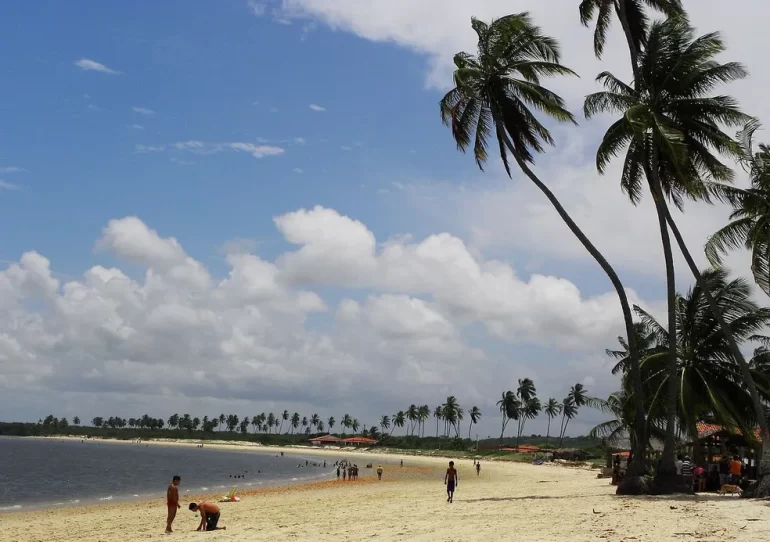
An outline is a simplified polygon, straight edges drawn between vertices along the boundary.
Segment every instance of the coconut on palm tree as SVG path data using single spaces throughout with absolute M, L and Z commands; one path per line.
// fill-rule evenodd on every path
M 476 56 L 463 52 L 455 55 L 454 87 L 441 99 L 440 108 L 443 122 L 451 127 L 453 136 L 459 149 L 464 151 L 472 147 L 477 164 L 482 167 L 488 157 L 488 141 L 493 137 L 505 169 L 511 175 L 509 157 L 513 159 L 522 171 L 546 197 L 568 227 L 603 270 L 610 280 L 619 298 L 627 334 L 630 338 L 634 371 L 638 372 L 638 360 L 632 334 L 633 320 L 631 307 L 624 287 L 614 269 L 578 226 L 553 193 L 530 167 L 534 161 L 534 154 L 543 152 L 546 146 L 554 143 L 551 133 L 538 118 L 534 110 L 555 121 L 575 123 L 573 115 L 565 109 L 562 98 L 540 84 L 544 77 L 576 75 L 572 71 L 560 64 L 560 53 L 557 41 L 543 34 L 526 13 L 501 17 L 490 24 L 472 18 L 472 26 L 478 37 L 478 50 Z M 507 420 L 503 414 L 503 427 Z

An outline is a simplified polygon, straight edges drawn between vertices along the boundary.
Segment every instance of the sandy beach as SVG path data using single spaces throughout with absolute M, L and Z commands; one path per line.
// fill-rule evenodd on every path
M 48 510 L 0 515 L 2 540 L 12 542 L 94 541 L 119 542 L 138 540 L 197 540 L 201 539 L 265 541 L 358 541 L 371 539 L 385 541 L 495 541 L 506 540 L 555 542 L 605 540 L 609 541 L 720 540 L 754 541 L 766 540 L 770 511 L 769 504 L 726 496 L 618 498 L 606 479 L 596 479 L 596 471 L 552 465 L 539 466 L 504 462 L 484 462 L 478 478 L 469 459 L 458 460 L 460 482 L 452 505 L 448 503 L 442 481 L 447 459 L 405 456 L 405 467 L 388 467 L 380 483 L 373 469 L 362 468 L 359 482 L 328 481 L 287 488 L 275 488 L 244 493 L 242 502 L 222 504 L 222 523 L 228 530 L 211 533 L 196 533 L 197 519 L 185 507 L 186 497 L 176 519 L 174 535 L 164 535 L 166 503 L 158 501 L 84 508 Z M 344 451 L 312 451 L 328 459 L 349 456 Z M 366 454 L 366 458 L 376 466 L 378 454 Z

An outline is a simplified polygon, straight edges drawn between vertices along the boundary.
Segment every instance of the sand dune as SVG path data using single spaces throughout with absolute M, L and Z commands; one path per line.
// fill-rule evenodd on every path
M 446 459 L 405 457 L 406 466 L 389 468 L 380 483 L 372 470 L 362 468 L 359 482 L 323 482 L 290 488 L 279 488 L 244 494 L 242 502 L 223 504 L 221 524 L 228 526 L 227 532 L 197 533 L 195 516 L 184 508 L 178 514 L 173 535 L 164 535 L 166 504 L 160 501 L 67 510 L 54 510 L 0 515 L 0 539 L 11 542 L 97 541 L 120 542 L 139 540 L 198 540 L 203 539 L 255 541 L 479 541 L 492 542 L 508 540 L 531 542 L 619 541 L 722 540 L 748 541 L 769 540 L 770 507 L 765 503 L 729 497 L 617 498 L 607 480 L 596 479 L 595 471 L 554 466 L 540 466 L 486 461 L 478 478 L 469 460 L 458 461 L 460 482 L 453 505 L 447 503 L 442 481 Z M 331 452 L 331 456 L 344 457 L 341 452 Z

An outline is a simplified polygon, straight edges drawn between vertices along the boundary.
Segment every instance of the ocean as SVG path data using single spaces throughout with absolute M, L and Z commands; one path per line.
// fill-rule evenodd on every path
M 225 495 L 232 486 L 246 489 L 319 480 L 334 474 L 333 461 L 327 461 L 327 468 L 323 469 L 323 459 L 297 454 L 281 456 L 276 452 L 244 450 L 168 446 L 155 443 L 140 443 L 43 439 L 8 438 L 0 437 L 0 511 L 27 510 L 33 508 L 101 504 L 124 500 L 164 499 L 166 489 L 173 475 L 181 476 L 180 495 L 220 492 Z

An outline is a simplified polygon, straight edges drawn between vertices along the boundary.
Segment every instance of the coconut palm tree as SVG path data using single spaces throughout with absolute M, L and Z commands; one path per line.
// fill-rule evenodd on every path
M 406 413 L 407 420 L 411 421 L 410 422 L 410 435 L 413 435 L 415 426 L 418 420 L 418 409 L 415 404 L 411 404 L 407 410 Z
M 562 420 L 560 434 L 560 448 L 566 432 L 569 421 L 577 415 L 579 408 L 585 405 L 588 400 L 587 394 L 583 384 L 578 383 L 571 387 L 570 391 L 562 403 Z
M 725 49 L 717 32 L 697 38 L 686 17 L 678 16 L 650 25 L 645 49 L 639 53 L 637 78 L 631 87 L 606 71 L 599 75 L 607 90 L 587 96 L 584 109 L 587 118 L 600 112 L 617 112 L 623 116 L 610 126 L 597 152 L 597 167 L 602 173 L 606 166 L 622 149 L 627 148 L 621 184 L 634 204 L 641 198 L 645 178 L 651 191 L 658 216 L 667 273 L 669 374 L 667 397 L 675 402 L 676 344 L 675 281 L 671 248 L 668 232 L 670 227 L 697 280 L 703 284 L 698 268 L 690 264 L 691 258 L 666 205 L 667 196 L 681 209 L 684 197 L 709 201 L 711 192 L 722 193 L 721 187 L 713 181 L 730 181 L 734 175 L 731 169 L 719 161 L 713 151 L 732 156 L 739 156 L 739 145 L 718 126 L 740 126 L 748 120 L 731 97 L 708 95 L 716 85 L 745 77 L 746 70 L 738 63 L 718 64 L 714 58 Z M 675 403 L 668 407 L 669 424 L 659 477 L 672 479 L 675 475 L 674 458 Z M 723 320 L 723 328 L 728 335 L 730 329 Z M 742 357 L 733 338 L 734 350 Z M 712 309 L 718 309 L 711 299 Z
M 291 417 L 290 419 L 291 433 L 293 435 L 295 430 L 297 430 L 300 424 L 301 420 L 300 416 L 299 414 L 295 412 Z
M 218 418 L 220 428 L 224 429 L 226 425 L 227 417 L 226 418 L 225 414 L 220 414 Z
M 440 421 L 443 417 L 443 413 L 442 406 L 438 405 L 440 406 L 435 407 L 434 411 L 433 412 L 433 416 L 436 420 L 436 438 L 440 437 L 439 436 L 439 423 Z
M 526 13 L 499 18 L 488 25 L 476 19 L 472 19 L 472 26 L 478 37 L 478 54 L 474 56 L 464 52 L 455 55 L 454 88 L 445 95 L 440 104 L 441 115 L 444 123 L 451 126 L 453 136 L 459 149 L 465 151 L 472 144 L 476 161 L 480 168 L 487 159 L 487 141 L 493 132 L 505 170 L 511 175 L 509 156 L 546 197 L 568 227 L 603 270 L 610 280 L 619 298 L 632 354 L 632 367 L 635 378 L 635 390 L 641 395 L 641 381 L 638 372 L 638 359 L 632 331 L 633 319 L 631 307 L 624 287 L 614 269 L 578 226 L 546 184 L 542 182 L 530 167 L 534 160 L 533 153 L 543 152 L 545 144 L 550 145 L 554 143 L 551 134 L 532 111 L 531 107 L 558 121 L 575 123 L 571 113 L 565 109 L 562 98 L 540 85 L 540 78 L 557 75 L 575 75 L 572 71 L 560 64 L 559 46 L 555 40 L 543 34 Z
M 268 432 L 271 432 L 272 427 L 278 424 L 275 414 L 271 412 L 271 413 L 268 414 L 267 419 Z
M 756 152 L 753 146 L 754 133 L 762 126 L 757 120 L 752 120 L 738 133 L 737 138 L 741 145 L 741 162 L 749 176 L 750 188 L 746 189 L 731 187 L 725 191 L 733 209 L 729 223 L 710 237 L 706 245 L 706 255 L 713 266 L 721 266 L 723 255 L 732 250 L 744 248 L 751 252 L 751 268 L 754 281 L 768 296 L 770 293 L 770 146 L 760 143 Z
M 703 289 L 697 285 L 684 296 L 677 296 L 677 311 L 678 341 L 675 403 L 677 420 L 681 429 L 697 442 L 696 423 L 703 418 L 704 413 L 709 414 L 716 422 L 729 427 L 738 427 L 746 434 L 751 434 L 756 418 L 740 367 L 732 357 L 729 344 L 705 299 Z M 734 337 L 741 342 L 751 339 L 770 323 L 770 309 L 760 307 L 752 301 L 750 287 L 743 279 L 728 280 L 727 273 L 720 269 L 710 269 L 702 273 L 721 310 L 729 320 L 728 324 Z M 662 368 L 668 363 L 666 350 L 647 356 L 642 363 L 642 371 L 653 388 L 663 389 L 665 381 L 672 376 Z M 637 307 L 637 311 L 647 329 L 656 336 L 659 342 L 667 340 L 668 331 L 649 314 Z M 764 401 L 768 400 L 770 389 L 766 387 L 767 375 L 752 368 L 752 378 L 757 382 L 760 394 Z M 694 458 L 697 462 L 700 458 L 696 448 Z
M 548 420 L 547 432 L 545 446 L 547 449 L 550 432 L 550 428 L 551 420 L 557 416 L 561 413 L 562 405 L 554 398 L 549 398 L 544 406 L 543 411 L 546 413 Z
M 354 434 L 356 434 L 360 426 L 359 421 L 355 418 L 351 420 L 350 426 L 352 429 Z
M 391 421 L 389 416 L 384 414 L 381 418 L 380 423 L 380 427 L 382 431 L 383 434 L 385 434 L 386 430 L 390 428 L 391 424 Z
M 469 427 L 469 441 L 471 438 L 471 430 L 473 426 L 478 423 L 481 418 L 482 414 L 480 410 L 477 406 L 473 406 L 468 412 L 470 420 Z
M 279 429 L 279 434 L 283 433 L 282 432 L 282 426 L 284 421 L 288 421 L 289 419 L 289 414 L 288 410 L 284 410 L 282 414 L 281 415 L 281 421 Z
M 425 422 L 429 419 L 431 415 L 431 411 L 429 405 L 423 405 L 418 408 L 418 417 L 421 428 L 420 435 L 422 437 L 424 437 L 425 426 Z
M 330 430 L 331 431 L 336 423 L 336 421 L 334 417 L 332 416 L 330 416 L 327 421 L 328 426 Z
M 319 421 L 316 427 L 317 427 L 317 431 L 320 433 L 323 433 L 325 428 L 325 426 L 323 420 L 319 420 Z
M 503 444 L 504 433 L 508 423 L 513 419 L 517 420 L 519 415 L 519 401 L 515 393 L 509 390 L 502 393 L 501 398 L 497 403 L 502 418 L 501 427 L 500 445 Z
M 517 398 L 519 402 L 519 415 L 517 419 L 517 425 L 516 448 L 518 449 L 520 436 L 521 437 L 526 419 L 531 419 L 537 416 L 541 409 L 540 401 L 536 398 L 536 389 L 533 381 L 530 378 L 518 379 L 518 387 L 516 393 Z
M 396 427 L 401 427 L 403 428 L 406 422 L 406 415 L 402 410 L 392 416 L 391 421 L 392 425 L 391 436 Z
M 445 421 L 446 435 L 449 436 L 449 429 L 452 428 L 457 429 L 457 425 L 459 421 L 459 416 L 461 416 L 462 412 L 455 396 L 448 396 L 445 403 L 442 406 L 442 416 Z
M 318 414 L 313 414 L 310 419 L 310 425 L 316 428 L 316 431 L 321 420 Z
M 343 428 L 343 436 L 345 433 L 345 429 L 349 429 L 352 425 L 353 418 L 352 420 L 352 418 L 348 413 L 344 414 L 341 421 L 341 425 Z

